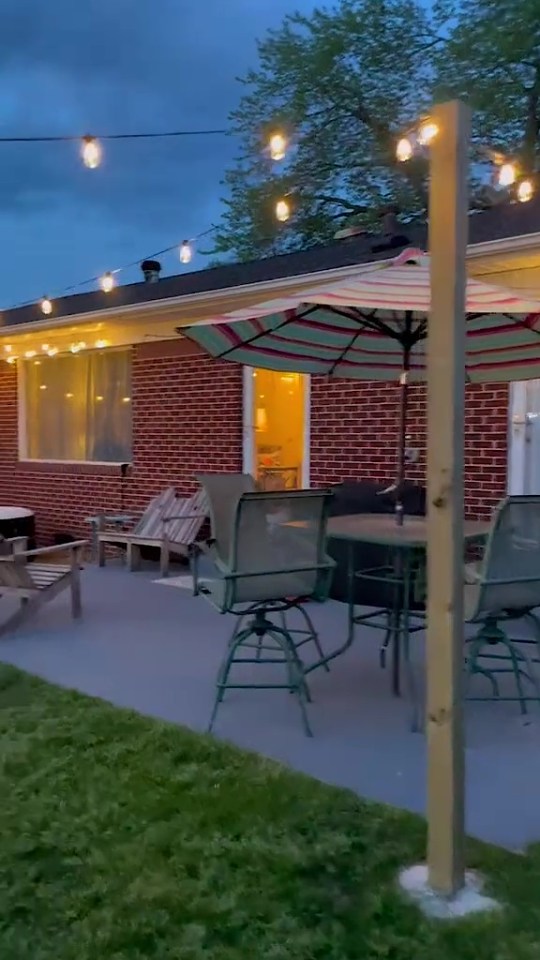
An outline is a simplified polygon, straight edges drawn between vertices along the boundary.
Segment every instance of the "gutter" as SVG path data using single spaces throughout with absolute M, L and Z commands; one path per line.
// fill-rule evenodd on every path
M 241 285 L 158 300 L 147 301 L 135 304 L 130 304 L 103 310 L 67 315 L 56 320 L 46 319 L 0 327 L 0 337 L 42 329 L 52 330 L 98 320 L 107 320 L 126 313 L 143 315 L 158 310 L 166 312 L 179 306 L 186 307 L 206 302 L 210 304 L 217 300 L 221 301 L 244 294 L 253 294 L 260 300 L 268 299 L 266 293 L 272 294 L 277 288 L 284 294 L 299 283 L 340 280 L 354 275 L 358 269 L 359 263 L 311 273 Z M 540 249 L 540 232 L 473 244 L 467 247 L 467 259 L 471 260 L 490 254 L 517 252 L 531 248 Z M 370 261 L 364 261 L 360 266 L 367 267 Z M 220 308 L 220 313 L 227 312 Z M 374 261 L 380 264 L 385 261 Z

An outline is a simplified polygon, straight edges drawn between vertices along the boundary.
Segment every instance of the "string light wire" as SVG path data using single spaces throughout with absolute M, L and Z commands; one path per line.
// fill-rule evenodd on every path
M 140 265 L 145 260 L 152 260 L 174 251 L 178 251 L 184 243 L 192 246 L 205 237 L 210 235 L 218 229 L 217 225 L 212 226 L 187 240 L 183 240 L 154 252 L 144 257 L 137 258 L 105 273 L 115 277 L 120 273 Z M 105 274 L 101 273 L 79 282 L 57 289 L 40 301 L 35 298 L 14 304 L 4 309 L 8 311 L 15 310 L 41 303 L 46 300 L 52 307 L 54 300 L 91 285 L 99 284 Z

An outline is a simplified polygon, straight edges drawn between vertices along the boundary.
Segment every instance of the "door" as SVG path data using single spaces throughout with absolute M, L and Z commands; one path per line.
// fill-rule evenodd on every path
M 243 451 L 244 471 L 254 475 L 263 489 L 294 489 L 309 486 L 309 377 L 295 373 L 283 373 L 262 369 L 244 368 L 244 447 Z
M 532 494 L 540 494 L 540 380 L 531 380 L 514 384 L 511 389 L 510 410 L 509 473 L 508 492 L 515 495 Z

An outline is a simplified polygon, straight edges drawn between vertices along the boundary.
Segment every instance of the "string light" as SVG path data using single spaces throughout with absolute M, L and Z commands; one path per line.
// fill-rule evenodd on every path
M 276 219 L 280 222 L 285 222 L 289 220 L 291 214 L 290 205 L 286 199 L 281 199 L 276 202 L 275 208 L 275 213 Z
M 276 132 L 270 137 L 269 144 L 270 155 L 272 160 L 279 161 L 285 158 L 287 147 L 287 140 L 283 134 L 279 132 Z
M 12 346 L 8 344 L 4 345 L 4 351 L 8 353 L 11 353 L 12 349 Z
M 184 264 L 188 264 L 192 259 L 193 254 L 192 247 L 189 241 L 184 240 L 180 246 L 179 251 L 179 256 L 180 262 Z
M 57 355 L 58 351 L 59 352 L 57 347 L 51 347 L 46 350 L 48 357 L 53 357 Z
M 108 271 L 104 274 L 103 274 L 99 281 L 102 291 L 106 293 L 110 292 L 114 286 L 114 277 L 112 272 Z
M 25 353 L 25 358 L 30 359 L 36 356 L 37 351 L 35 350 L 27 350 Z
M 406 162 L 412 158 L 413 154 L 413 146 L 409 138 L 403 137 L 398 141 L 396 149 L 396 157 L 399 162 Z
M 405 136 L 401 137 L 396 144 L 396 157 L 399 162 L 408 162 L 418 149 L 422 152 L 433 143 L 440 131 L 436 122 L 431 119 L 426 119 L 422 121 Z M 496 170 L 496 181 L 499 187 L 508 188 L 514 185 L 518 179 L 518 165 L 512 160 L 505 158 L 504 154 L 484 146 L 479 148 L 482 155 Z M 514 195 L 518 201 L 524 203 L 530 201 L 534 194 L 534 184 L 530 178 L 522 178 L 518 184 Z
M 53 309 L 51 300 L 45 296 L 41 301 L 41 310 L 44 315 L 50 315 Z
M 501 187 L 509 187 L 515 183 L 517 176 L 517 171 L 516 166 L 513 162 L 509 161 L 502 164 L 499 170 L 498 177 L 498 182 Z
M 8 364 L 13 364 L 15 363 L 17 358 L 16 357 L 12 355 L 13 356 L 9 356 L 6 358 Z
M 100 165 L 102 157 L 102 149 L 98 140 L 92 136 L 85 136 L 82 141 L 81 151 L 81 155 L 84 165 L 90 169 L 95 169 Z
M 100 349 L 104 348 L 108 345 L 108 341 L 103 339 L 97 339 L 95 343 L 95 348 Z
M 428 119 L 422 122 L 419 127 L 417 136 L 418 142 L 421 146 L 429 146 L 439 133 L 438 125 L 433 121 Z
M 533 184 L 531 180 L 526 178 L 519 183 L 517 190 L 517 200 L 523 203 L 527 202 L 531 200 L 534 194 L 534 189 Z

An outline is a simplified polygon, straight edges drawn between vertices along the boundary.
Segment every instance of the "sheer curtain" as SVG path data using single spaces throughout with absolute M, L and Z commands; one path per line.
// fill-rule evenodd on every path
M 88 461 L 93 462 L 130 462 L 132 446 L 131 388 L 131 350 L 99 350 L 25 362 L 22 383 L 26 418 L 26 448 L 21 454 L 31 459 Z

